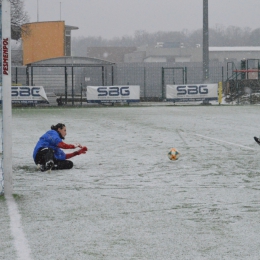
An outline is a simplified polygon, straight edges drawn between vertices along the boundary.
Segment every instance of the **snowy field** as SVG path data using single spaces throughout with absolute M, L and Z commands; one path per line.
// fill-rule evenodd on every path
M 15 201 L 20 215 L 20 228 L 26 239 L 25 247 L 19 253 L 16 249 L 23 246 L 19 241 L 19 234 L 11 231 L 14 224 L 8 211 L 8 204 L 4 197 L 0 198 L 0 260 L 24 259 L 26 254 L 35 260 L 85 260 L 104 259 L 108 260 L 125 259 L 168 259 L 187 260 L 242 259 L 255 260 L 260 258 L 260 147 L 254 142 L 253 136 L 260 136 L 260 106 L 157 106 L 155 107 L 110 107 L 34 109 L 13 109 L 13 172 Z M 90 149 L 86 154 L 72 158 L 75 166 L 72 170 L 53 171 L 49 174 L 37 171 L 32 159 L 32 151 L 39 137 L 53 125 L 60 122 L 65 123 L 67 128 L 66 143 L 79 142 Z M 179 161 L 170 161 L 167 156 L 167 151 L 174 146 L 181 154 Z

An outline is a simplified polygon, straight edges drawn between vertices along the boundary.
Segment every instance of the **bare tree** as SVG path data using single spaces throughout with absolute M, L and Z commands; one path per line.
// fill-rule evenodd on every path
M 29 22 L 29 17 L 26 11 L 24 11 L 24 1 L 22 0 L 9 0 L 11 4 L 11 33 L 12 39 L 13 39 L 17 40 L 21 38 L 21 34 L 22 32 L 24 36 L 29 34 L 29 30 L 26 26 L 23 28 L 23 32 L 21 26 Z M 0 0 L 1 5 L 2 4 L 2 0 Z

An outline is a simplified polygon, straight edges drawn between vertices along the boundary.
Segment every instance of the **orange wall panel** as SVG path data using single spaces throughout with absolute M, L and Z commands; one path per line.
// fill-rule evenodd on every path
M 31 23 L 23 25 L 29 27 L 29 35 L 22 35 L 23 49 L 23 63 L 24 65 L 38 61 L 51 58 L 60 57 L 64 56 L 65 48 L 64 46 L 65 42 L 65 21 L 55 21 L 51 22 L 41 22 Z

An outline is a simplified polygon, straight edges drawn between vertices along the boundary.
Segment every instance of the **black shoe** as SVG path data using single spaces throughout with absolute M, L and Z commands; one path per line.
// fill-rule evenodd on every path
M 40 165 L 40 169 L 42 173 L 43 172 L 46 171 L 45 166 L 46 165 Z
M 254 139 L 260 146 L 260 139 L 256 137 L 254 137 Z
M 43 172 L 47 171 L 51 171 L 51 170 L 54 165 L 54 164 L 53 160 L 51 160 L 47 162 L 46 163 L 45 165 L 41 165 L 40 170 Z
M 46 162 L 46 170 L 51 170 L 54 165 L 54 164 L 53 160 L 49 160 L 51 161 Z

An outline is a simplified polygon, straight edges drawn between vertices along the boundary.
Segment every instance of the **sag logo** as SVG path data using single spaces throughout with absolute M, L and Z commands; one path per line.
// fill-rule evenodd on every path
M 97 89 L 98 94 L 99 92 L 98 96 L 129 96 L 130 94 L 130 92 L 129 87 L 100 87 L 98 88 Z
M 188 86 L 183 85 L 184 86 L 177 86 L 177 95 L 183 95 L 190 94 L 188 95 L 204 94 L 208 94 L 208 90 L 207 85 L 197 85 L 199 86 L 193 85 L 189 85 L 191 86 L 187 85 Z
M 40 88 L 38 87 L 31 87 L 33 88 L 27 87 L 12 87 L 12 96 L 14 97 L 18 97 L 18 96 L 22 97 L 35 96 L 40 96 L 39 94 Z

